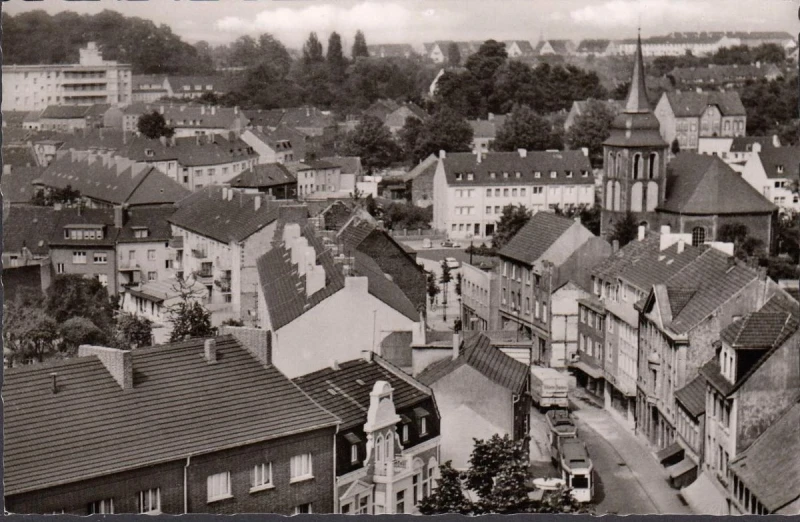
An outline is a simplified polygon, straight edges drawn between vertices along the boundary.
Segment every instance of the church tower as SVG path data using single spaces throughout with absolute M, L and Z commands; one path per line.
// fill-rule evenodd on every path
M 629 211 L 635 215 L 637 222 L 654 228 L 658 225 L 655 209 L 664 202 L 666 185 L 666 160 L 669 146 L 660 135 L 660 125 L 651 108 L 647 95 L 640 35 L 637 42 L 633 71 L 628 95 L 623 111 L 613 120 L 610 137 L 604 142 L 604 173 L 601 206 L 602 210 L 601 235 L 607 237 L 613 232 L 615 224 Z

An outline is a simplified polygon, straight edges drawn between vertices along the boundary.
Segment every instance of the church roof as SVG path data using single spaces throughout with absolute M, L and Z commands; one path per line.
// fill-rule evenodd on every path
M 766 199 L 718 157 L 693 153 L 681 153 L 669 164 L 666 197 L 666 202 L 658 209 L 668 212 L 699 215 L 770 213 L 777 208 Z
M 647 95 L 645 80 L 645 75 L 641 44 L 641 37 L 639 36 L 637 40 L 637 44 L 631 83 L 624 110 L 627 113 L 647 113 L 651 112 L 651 107 Z

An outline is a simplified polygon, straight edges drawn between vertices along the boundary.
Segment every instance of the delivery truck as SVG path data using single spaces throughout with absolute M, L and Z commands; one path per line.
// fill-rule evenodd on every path
M 569 408 L 568 395 L 568 375 L 562 373 L 555 369 L 536 366 L 531 366 L 531 393 L 533 401 L 539 409 L 558 408 Z

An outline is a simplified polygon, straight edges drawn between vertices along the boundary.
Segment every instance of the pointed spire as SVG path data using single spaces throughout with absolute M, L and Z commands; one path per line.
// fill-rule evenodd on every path
M 625 106 L 625 113 L 644 113 L 652 111 L 647 97 L 641 39 L 641 35 L 638 33 L 636 51 L 634 61 L 634 67 L 631 80 L 630 88 Z

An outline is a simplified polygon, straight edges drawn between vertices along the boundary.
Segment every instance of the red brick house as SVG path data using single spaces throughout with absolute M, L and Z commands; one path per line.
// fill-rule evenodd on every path
M 333 508 L 334 436 L 339 419 L 317 405 L 271 364 L 271 343 L 267 332 L 232 327 L 225 335 L 127 351 L 83 345 L 77 358 L 5 370 L 5 510 L 17 513 L 121 513 L 178 514 L 195 512 L 225 514 L 248 512 L 279 513 L 331 512 Z

